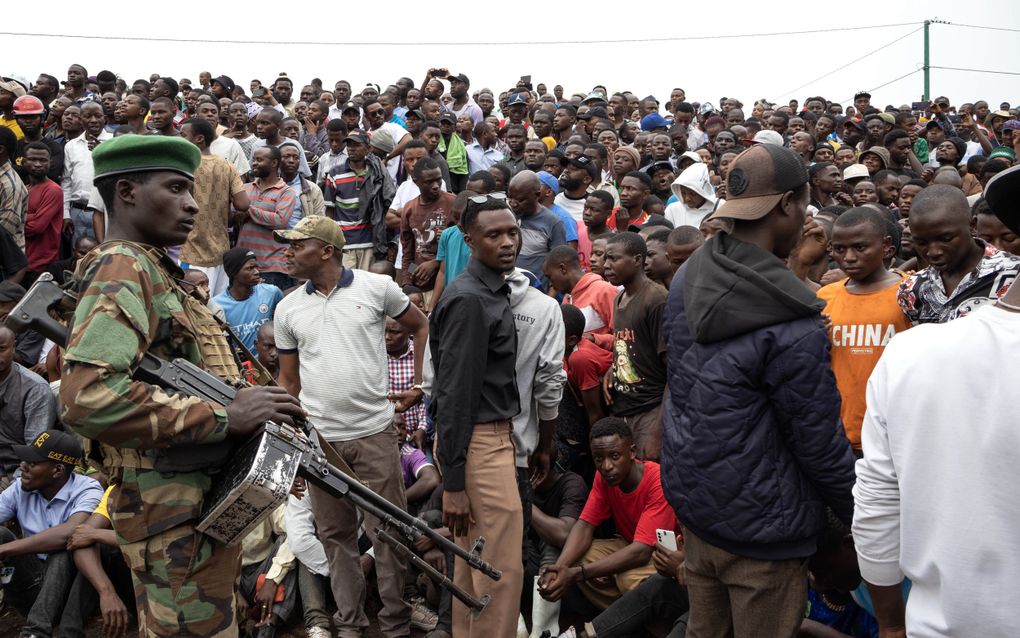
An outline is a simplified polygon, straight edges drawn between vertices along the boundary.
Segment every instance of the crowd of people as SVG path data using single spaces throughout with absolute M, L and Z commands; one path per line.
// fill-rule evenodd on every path
M 505 90 L 473 87 L 465 74 L 430 68 L 421 85 L 405 77 L 388 86 L 298 85 L 287 75 L 241 87 L 230 76 L 123 78 L 72 64 L 65 77 L 0 77 L 0 524 L 0 592 L 25 617 L 20 636 L 81 636 L 97 612 L 107 635 L 267 636 L 296 624 L 311 638 L 363 636 L 372 622 L 387 637 L 691 636 L 1006 636 L 1012 631 L 1007 601 L 1020 566 L 1014 535 L 1020 512 L 1001 492 L 1016 466 L 1016 425 L 1009 409 L 1020 297 L 1010 286 L 1020 270 L 1020 116 L 1009 103 L 955 103 L 949 98 L 880 108 L 864 90 L 847 106 L 814 95 L 801 102 L 693 101 L 678 87 L 663 101 L 601 86 L 571 95 L 523 77 Z M 199 462 L 271 421 L 293 425 L 306 418 L 336 460 L 365 485 L 467 550 L 484 537 L 483 557 L 503 573 L 494 580 L 421 537 L 411 550 L 468 594 L 489 601 L 477 615 L 382 539 L 377 515 L 304 481 L 235 548 L 194 530 L 219 465 Z M 190 361 L 243 388 L 227 406 L 167 391 L 133 376 L 144 353 Z M 1 323 L 43 274 L 76 292 L 65 344 Z

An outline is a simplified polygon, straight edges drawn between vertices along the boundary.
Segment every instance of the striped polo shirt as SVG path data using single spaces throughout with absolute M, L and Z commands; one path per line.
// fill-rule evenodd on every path
M 274 321 L 276 344 L 280 355 L 298 354 L 301 391 L 298 398 L 309 414 L 309 420 L 327 441 L 343 441 L 361 438 L 385 431 L 392 423 L 394 406 L 388 399 L 388 362 L 384 336 L 386 317 L 400 318 L 408 309 L 411 302 L 391 278 L 366 271 L 344 268 L 337 286 L 326 296 L 317 291 L 311 282 L 294 290 L 277 305 Z
M 248 218 L 240 230 L 237 246 L 245 248 L 255 253 L 259 270 L 265 272 L 288 273 L 283 255 L 287 245 L 275 241 L 273 231 L 277 229 L 286 229 L 295 209 L 297 200 L 292 189 L 281 179 L 277 178 L 276 183 L 260 188 L 258 181 L 245 184 L 244 187 L 250 201 L 250 207 L 247 213 Z
M 366 168 L 359 171 L 352 170 L 346 160 L 343 163 L 331 169 L 326 178 L 326 187 L 324 193 L 325 204 L 333 210 L 332 217 L 336 219 L 344 234 L 345 240 L 344 250 L 369 248 L 373 246 L 372 225 L 364 220 L 359 202 L 360 194 L 365 182 Z

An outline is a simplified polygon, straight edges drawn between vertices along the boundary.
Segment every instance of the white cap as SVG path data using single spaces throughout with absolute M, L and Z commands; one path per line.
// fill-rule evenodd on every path
M 848 180 L 862 177 L 866 178 L 870 176 L 868 169 L 864 164 L 853 164 L 846 168 L 843 173 L 843 179 Z
M 761 130 L 754 135 L 753 143 L 758 143 L 771 144 L 779 146 L 784 146 L 784 139 L 778 132 L 771 130 Z

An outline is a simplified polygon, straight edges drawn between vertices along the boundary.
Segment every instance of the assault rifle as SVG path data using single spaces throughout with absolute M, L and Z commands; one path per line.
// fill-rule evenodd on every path
M 234 443 L 189 446 L 168 457 L 164 453 L 175 449 L 161 450 L 152 455 L 154 468 L 160 471 L 194 471 L 200 469 L 223 468 L 214 474 L 214 486 L 207 498 L 198 530 L 226 544 L 235 544 L 286 500 L 295 477 L 300 476 L 321 489 L 339 498 L 345 497 L 380 521 L 375 535 L 460 600 L 476 615 L 483 610 L 491 597 L 475 598 L 418 556 L 389 531 L 394 531 L 410 544 L 426 536 L 443 552 L 462 559 L 471 567 L 497 581 L 502 572 L 480 557 L 486 541 L 479 536 L 470 551 L 463 549 L 361 483 L 307 421 L 302 420 L 296 429 L 270 422 L 239 447 Z M 134 379 L 178 393 L 225 405 L 233 401 L 239 388 L 183 359 L 167 361 L 144 352 L 132 375 Z M 66 344 L 68 329 L 50 313 L 70 314 L 78 300 L 73 292 L 56 284 L 49 273 L 43 273 L 9 315 L 5 323 L 16 332 L 33 329 L 62 347 Z

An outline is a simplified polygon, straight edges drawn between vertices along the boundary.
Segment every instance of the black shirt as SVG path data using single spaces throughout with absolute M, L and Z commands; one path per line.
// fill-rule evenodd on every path
M 517 335 L 509 300 L 509 287 L 503 276 L 472 257 L 463 273 L 446 288 L 430 319 L 430 344 L 435 375 L 431 407 L 436 422 L 439 463 L 442 469 L 444 488 L 449 491 L 463 491 L 465 484 L 465 467 L 467 453 L 474 425 L 510 419 L 521 411 L 515 376 Z

